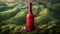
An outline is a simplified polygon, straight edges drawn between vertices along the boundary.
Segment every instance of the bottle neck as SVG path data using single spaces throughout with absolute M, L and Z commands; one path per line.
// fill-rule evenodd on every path
M 30 1 L 28 4 L 28 12 L 31 13 L 32 13 L 32 3 Z
M 30 13 L 32 13 L 32 9 L 27 11 Z

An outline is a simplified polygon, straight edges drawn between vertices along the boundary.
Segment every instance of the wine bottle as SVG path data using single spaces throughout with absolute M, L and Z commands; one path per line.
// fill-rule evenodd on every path
M 32 12 L 32 3 L 30 1 L 28 4 L 28 12 L 26 16 L 26 30 L 27 32 L 31 32 L 34 28 L 34 14 Z

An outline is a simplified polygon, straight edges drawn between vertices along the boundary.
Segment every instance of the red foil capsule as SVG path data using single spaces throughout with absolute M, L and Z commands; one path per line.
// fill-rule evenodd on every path
M 29 10 L 26 16 L 26 28 L 27 32 L 31 32 L 34 28 L 34 14 L 32 12 L 32 3 L 30 1 L 28 4 L 28 10 Z

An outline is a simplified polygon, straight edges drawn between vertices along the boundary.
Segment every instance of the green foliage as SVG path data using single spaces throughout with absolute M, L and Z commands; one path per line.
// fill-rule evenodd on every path
M 56 28 L 58 26 L 55 24 L 51 24 L 53 25 L 49 25 L 47 28 L 48 30 Z
M 57 30 L 55 34 L 60 34 L 60 30 Z
M 27 8 L 27 4 L 23 3 L 10 3 L 4 2 L 6 3 L 2 2 L 0 6 L 2 10 L 0 12 L 0 21 L 1 23 L 14 24 L 21 25 L 25 24 L 26 20 L 25 21 L 26 18 L 26 14 L 28 10 Z M 33 3 L 32 13 L 33 12 L 35 16 L 34 20 L 35 18 L 35 24 L 37 25 L 44 24 L 51 23 L 52 20 L 52 22 L 57 18 L 59 18 L 59 15 L 60 13 L 56 11 L 59 11 L 56 9 L 60 9 L 57 7 L 59 7 L 59 3 L 53 4 L 51 6 L 51 3 L 46 4 L 46 8 L 45 5 L 41 4 L 38 2 L 37 3 Z M 4 5 L 5 5 L 5 6 L 4 7 Z M 57 5 L 57 6 L 56 7 L 56 5 Z M 3 8 L 5 9 L 2 9 Z M 50 9 L 51 9 L 51 10 L 50 11 Z M 3 10 L 5 11 L 2 11 Z M 53 12 L 53 10 L 54 10 L 54 11 Z M 58 13 L 59 13 L 59 14 L 58 15 Z M 54 17 L 54 15 L 55 15 L 55 16 Z M 57 20 L 58 22 L 58 19 Z M 56 21 L 55 22 L 56 24 Z
M 60 24 L 59 26 L 55 24 L 48 24 L 38 26 L 41 27 L 39 29 L 41 30 L 37 31 L 28 32 L 24 31 L 26 32 L 20 32 L 20 30 L 22 27 L 17 25 L 17 26 L 14 24 L 10 24 L 2 26 L 1 27 L 1 32 L 0 33 L 2 34 L 6 33 L 7 34 L 59 34 L 60 32 L 60 26 L 59 28 Z M 24 26 L 23 26 L 24 28 L 26 27 Z M 8 26 L 10 27 L 7 27 Z
M 26 29 L 25 24 L 26 20 L 26 16 L 28 9 L 27 8 L 27 4 L 23 3 L 6 3 L 2 2 L 1 4 L 0 2 L 0 23 L 2 24 L 5 23 L 3 24 L 7 24 L 9 25 L 4 25 L 2 26 L 1 24 L 0 28 L 0 34 L 5 34 L 3 33 L 9 34 L 7 33 L 12 34 L 60 34 L 59 31 L 60 33 L 60 26 L 59 28 L 60 25 L 59 26 L 56 24 L 60 24 L 60 12 L 59 13 L 60 9 L 60 3 L 52 3 L 54 4 L 50 3 L 50 2 L 45 5 L 46 4 L 39 3 L 39 2 L 34 4 L 33 2 L 33 6 L 32 11 L 33 12 L 35 16 L 34 15 L 35 19 L 34 17 L 35 21 L 35 25 L 38 25 L 40 29 L 37 33 L 37 31 L 29 32 L 20 32 L 21 27 L 22 28 Z M 54 2 L 55 2 L 55 1 L 54 0 Z

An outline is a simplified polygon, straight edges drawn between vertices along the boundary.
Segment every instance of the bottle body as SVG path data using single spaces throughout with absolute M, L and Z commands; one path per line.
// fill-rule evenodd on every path
M 34 14 L 32 12 L 28 12 L 30 13 L 27 13 L 26 18 L 26 28 L 27 32 L 29 32 L 33 30 L 34 28 Z
M 34 14 L 32 12 L 32 3 L 30 1 L 28 4 L 28 12 L 26 16 L 26 28 L 27 32 L 31 32 L 34 28 Z

